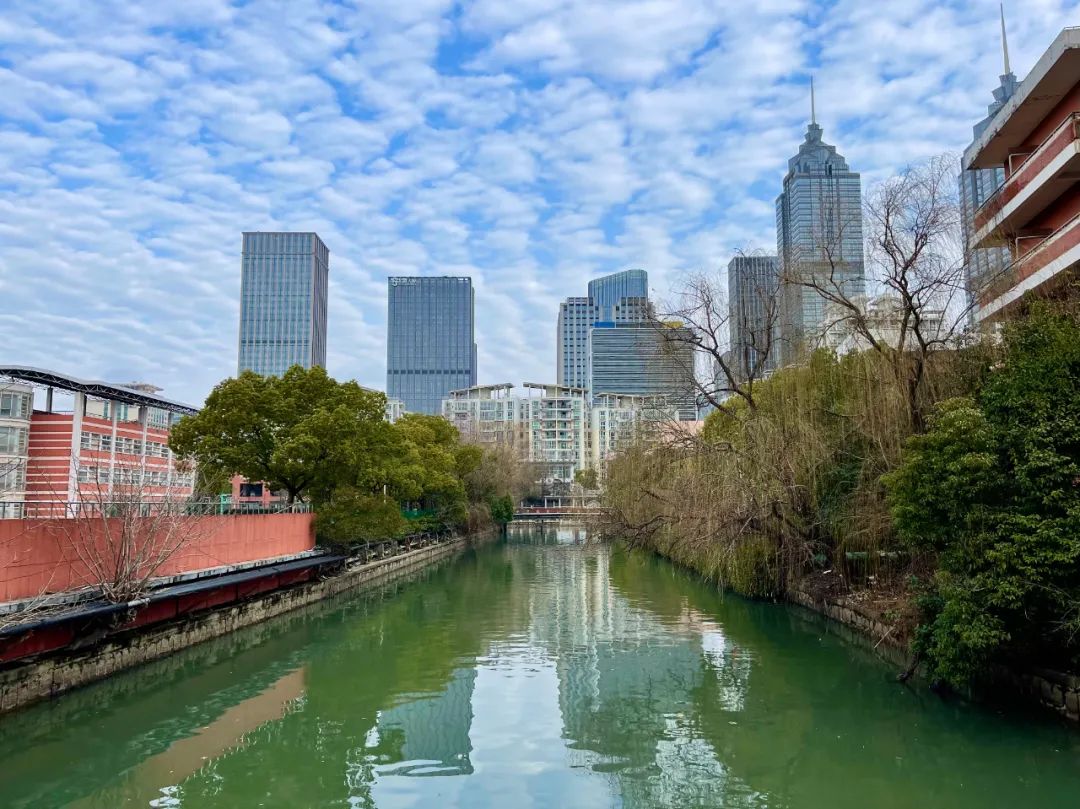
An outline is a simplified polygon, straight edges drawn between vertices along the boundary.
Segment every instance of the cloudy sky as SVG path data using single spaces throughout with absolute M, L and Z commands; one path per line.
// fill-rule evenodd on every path
M 867 185 L 912 161 L 965 147 L 1001 73 L 997 4 L 980 0 L 831 0 L 461 0 L 3 0 L 0 17 L 0 359 L 98 378 L 153 381 L 173 397 L 199 404 L 215 382 L 235 372 L 242 230 L 317 230 L 331 250 L 329 371 L 382 389 L 385 379 L 386 277 L 409 273 L 471 275 L 476 289 L 480 381 L 553 380 L 558 300 L 583 293 L 590 276 L 641 266 L 661 299 L 685 272 L 723 267 L 736 249 L 775 246 L 773 203 L 789 158 L 802 139 L 808 116 L 808 76 L 815 75 L 820 123 Z M 1014 0 L 1008 31 L 1014 70 L 1021 78 L 1063 26 L 1080 23 L 1080 0 Z

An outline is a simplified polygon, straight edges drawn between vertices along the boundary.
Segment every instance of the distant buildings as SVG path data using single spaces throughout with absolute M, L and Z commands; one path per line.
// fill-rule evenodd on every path
M 909 322 L 905 333 L 903 323 L 907 310 L 902 301 L 895 293 L 886 293 L 866 299 L 856 299 L 852 302 L 858 307 L 864 320 L 865 330 L 880 344 L 896 349 L 916 350 L 919 344 Z M 826 348 L 841 356 L 853 352 L 870 350 L 872 346 L 864 333 L 854 330 L 849 309 L 834 303 L 826 304 L 824 317 L 811 348 Z M 945 340 L 949 335 L 949 326 L 946 322 L 946 311 L 925 306 L 920 309 L 920 335 L 927 340 Z
M 451 392 L 442 404 L 442 414 L 466 436 L 481 443 L 496 443 L 515 448 L 524 460 L 538 467 L 541 477 L 549 481 L 572 482 L 577 471 L 590 468 L 602 472 L 608 459 L 632 441 L 661 431 L 679 418 L 679 412 L 666 401 L 642 396 L 603 394 L 591 400 L 585 389 L 525 382 L 522 393 L 517 393 L 512 383 L 478 386 Z
M 965 257 L 965 274 L 971 311 L 974 318 L 978 318 L 979 291 L 1002 274 L 1011 263 L 1012 257 L 1008 246 L 1002 242 L 981 248 L 974 247 L 975 228 L 974 224 L 976 211 L 997 192 L 1005 180 L 1005 170 L 1001 165 L 988 168 L 962 170 L 959 179 L 963 222 Z M 987 116 L 973 127 L 973 137 L 977 140 L 1004 105 L 1015 93 L 1019 85 L 1010 67 L 1003 10 L 1001 28 L 1004 71 L 999 77 L 999 85 L 993 92 L 994 101 L 987 107 Z
M 678 324 L 665 325 L 647 321 L 627 322 L 609 322 L 595 323 L 589 334 L 589 390 L 594 400 L 605 394 L 625 394 L 669 401 L 683 420 L 697 419 L 696 389 L 694 376 L 695 352 L 689 342 L 675 339 L 677 331 L 686 332 L 686 328 Z
M 616 309 L 622 306 L 624 299 L 648 299 L 648 273 L 642 269 L 631 269 L 594 279 L 588 283 L 588 295 L 596 308 L 597 320 L 617 320 Z
M 327 302 L 329 250 L 316 233 L 266 232 L 244 232 L 242 245 L 241 302 L 238 360 L 238 372 L 249 370 L 265 375 L 281 375 L 293 364 L 308 368 L 326 365 L 327 325 Z
M 588 383 L 588 333 L 594 322 L 598 319 L 595 304 L 590 297 L 570 297 L 561 303 L 557 327 L 557 384 L 567 386 L 586 387 Z
M 777 245 L 782 280 L 779 293 L 779 316 L 777 332 L 778 362 L 783 365 L 795 362 L 813 335 L 813 329 L 823 320 L 824 298 L 800 281 L 813 282 L 851 298 L 865 295 L 860 174 L 850 170 L 845 160 L 834 147 L 822 141 L 822 129 L 817 123 L 812 101 L 812 119 L 798 152 L 789 162 L 789 170 L 783 181 L 783 190 L 776 201 Z
M 773 343 L 773 332 L 778 320 L 778 297 L 780 281 L 779 262 L 777 256 L 737 256 L 728 263 L 728 276 L 730 367 L 738 381 L 763 378 L 776 369 L 777 350 Z
M 963 172 L 1001 171 L 1002 184 L 973 211 L 968 244 L 974 250 L 1009 249 L 1008 264 L 995 276 L 975 289 L 975 319 L 980 324 L 996 321 L 1018 307 L 1024 295 L 1059 296 L 1070 295 L 1070 281 L 1077 279 L 1080 262 L 1080 47 L 1080 28 L 1066 28 L 1060 33 L 1023 81 L 1016 86 L 989 120 L 976 127 L 976 138 L 963 154 Z M 1010 75 L 1007 65 L 1003 86 Z
M 477 378 L 474 308 L 474 294 L 471 279 L 467 277 L 422 277 L 409 276 L 388 278 L 387 373 L 387 396 L 403 402 L 406 410 L 415 413 L 438 414 L 443 400 L 450 391 L 475 386 Z

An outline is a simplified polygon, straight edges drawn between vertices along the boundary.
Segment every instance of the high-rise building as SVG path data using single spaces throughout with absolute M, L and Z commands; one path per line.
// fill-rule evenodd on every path
M 596 310 L 591 298 L 571 297 L 562 302 L 560 306 L 557 329 L 557 384 L 566 386 L 583 387 L 587 386 L 587 375 L 588 363 L 587 354 L 589 329 L 597 319 Z
M 999 320 L 1023 305 L 1022 300 L 1030 296 L 1075 297 L 1075 282 L 1080 273 L 1080 70 L 1080 28 L 1065 28 L 964 152 L 961 168 L 966 171 L 1002 170 L 1004 183 L 974 211 L 970 247 L 976 250 L 1009 246 L 1011 261 L 993 282 L 978 289 L 976 319 L 981 324 Z
M 976 212 L 993 196 L 1006 180 L 1004 166 L 993 166 L 989 168 L 962 170 L 959 178 L 964 234 L 965 260 L 965 277 L 972 317 L 977 319 L 979 291 L 1003 273 L 1013 260 L 1008 245 L 1000 243 L 976 249 L 974 245 Z M 973 139 L 978 139 L 1004 105 L 1015 93 L 1019 84 L 1010 66 L 1003 9 L 1002 8 L 1001 31 L 1004 71 L 999 77 L 999 86 L 993 90 L 993 101 L 987 108 L 987 116 L 973 127 Z
M 242 245 L 241 298 L 238 361 L 238 371 L 251 370 L 264 375 L 281 375 L 294 364 L 304 367 L 326 366 L 327 305 L 329 251 L 317 234 L 312 232 L 244 232 Z
M 777 242 L 782 282 L 779 294 L 778 362 L 785 365 L 795 361 L 811 340 L 823 320 L 825 299 L 802 281 L 811 282 L 852 299 L 865 295 L 860 175 L 850 170 L 843 156 L 822 140 L 822 128 L 817 124 L 812 91 L 811 122 L 797 154 L 790 159 L 781 194 L 776 201 Z
M 617 319 L 613 310 L 626 298 L 648 299 L 648 273 L 642 269 L 630 269 L 598 278 L 588 282 L 588 295 L 597 309 L 597 320 L 606 321 L 613 321 Z
M 594 401 L 605 394 L 626 394 L 647 397 L 658 402 L 666 402 L 678 411 L 680 420 L 693 420 L 697 418 L 696 391 L 694 376 L 695 352 L 688 340 L 671 339 L 677 335 L 666 333 L 665 329 L 686 329 L 679 324 L 660 326 L 651 322 L 607 322 L 597 322 L 589 332 L 589 366 L 590 394 Z
M 737 256 L 728 263 L 729 332 L 731 369 L 738 380 L 761 379 L 776 368 L 777 349 L 772 345 L 774 325 L 777 321 L 778 294 L 780 278 L 778 257 L 774 256 Z
M 387 395 L 402 401 L 407 411 L 413 413 L 439 414 L 442 400 L 452 391 L 475 386 L 477 373 L 474 313 L 474 293 L 470 277 L 421 277 L 409 276 L 388 278 Z

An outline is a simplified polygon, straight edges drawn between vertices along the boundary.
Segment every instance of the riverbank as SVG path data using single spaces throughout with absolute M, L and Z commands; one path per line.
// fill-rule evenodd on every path
M 189 647 L 335 596 L 385 584 L 410 575 L 426 567 L 458 554 L 471 545 L 494 538 L 498 533 L 488 531 L 440 544 L 429 545 L 393 556 L 346 566 L 334 575 L 255 594 L 238 603 L 210 606 L 197 612 L 187 612 L 174 619 L 147 626 L 118 626 L 114 631 L 44 656 L 14 663 L 0 671 L 0 715 L 108 677 L 121 671 L 159 659 Z

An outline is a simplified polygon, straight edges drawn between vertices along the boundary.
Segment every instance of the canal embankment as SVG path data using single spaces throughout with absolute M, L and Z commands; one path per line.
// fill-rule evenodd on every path
M 0 713 L 8 712 L 60 694 L 188 648 L 336 596 L 381 586 L 407 577 L 458 554 L 474 544 L 494 538 L 494 531 L 462 536 L 369 559 L 349 559 L 332 555 L 308 560 L 303 569 L 248 571 L 245 581 L 216 581 L 215 587 L 189 592 L 160 594 L 120 608 L 93 632 L 78 634 L 60 648 L 8 661 L 0 671 Z M 148 619 L 162 614 L 160 604 L 169 603 L 172 614 L 156 622 Z M 33 630 L 17 640 L 26 644 Z

